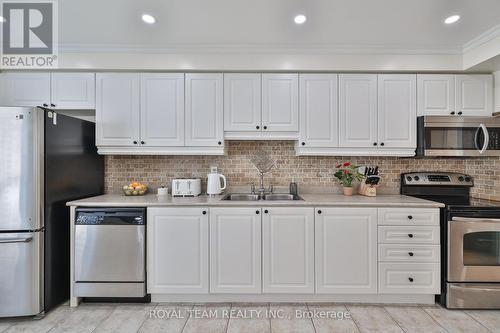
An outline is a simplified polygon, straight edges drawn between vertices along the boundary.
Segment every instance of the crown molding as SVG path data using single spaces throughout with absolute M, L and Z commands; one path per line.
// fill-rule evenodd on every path
M 221 53 L 230 54 L 317 54 L 348 55 L 352 54 L 369 55 L 393 54 L 398 55 L 462 55 L 462 47 L 448 46 L 441 47 L 425 45 L 410 47 L 403 45 L 335 45 L 303 44 L 292 45 L 290 44 L 259 44 L 171 44 L 167 46 L 146 44 L 141 45 L 133 44 L 62 44 L 58 46 L 61 53 L 118 53 L 141 54 L 219 54 Z
M 500 24 L 499 24 L 495 26 L 482 33 L 463 45 L 462 52 L 462 53 L 466 53 L 490 41 L 499 36 L 500 36 Z

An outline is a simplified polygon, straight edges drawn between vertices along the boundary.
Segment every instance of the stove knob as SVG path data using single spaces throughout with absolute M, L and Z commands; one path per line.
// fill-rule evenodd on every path
M 412 181 L 412 177 L 410 176 L 408 176 L 406 177 L 407 181 Z
M 464 177 L 463 176 L 459 176 L 458 179 L 461 183 L 462 182 L 464 181 Z
M 465 177 L 465 181 L 467 182 L 471 182 L 472 178 L 471 180 L 471 177 Z
M 419 179 L 419 176 L 414 176 L 414 180 L 417 181 L 419 181 L 420 177 Z

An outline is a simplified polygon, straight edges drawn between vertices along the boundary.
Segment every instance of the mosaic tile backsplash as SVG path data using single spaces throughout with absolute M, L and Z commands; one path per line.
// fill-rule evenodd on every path
M 276 167 L 265 177 L 266 187 L 270 182 L 276 186 L 287 186 L 293 179 L 299 184 L 299 188 L 306 186 L 322 187 L 327 190 L 340 189 L 333 176 L 335 164 L 345 161 L 350 161 L 358 165 L 378 165 L 382 180 L 381 193 L 399 193 L 400 173 L 414 171 L 445 171 L 460 172 L 472 175 L 475 180 L 475 186 L 472 191 L 473 196 L 486 199 L 500 200 L 500 157 L 472 158 L 408 158 L 386 157 L 301 157 L 295 156 L 294 141 L 226 141 L 228 152 L 226 156 L 107 156 L 105 172 L 106 193 L 117 193 L 121 191 L 121 187 L 133 180 L 147 184 L 153 191 L 162 184 L 170 185 L 172 179 L 182 177 L 202 177 L 204 189 L 207 174 L 213 164 L 219 168 L 219 172 L 225 175 L 230 186 L 247 186 L 252 183 L 258 184 L 259 178 L 258 172 L 250 161 L 250 157 L 261 151 L 268 153 L 276 160 Z

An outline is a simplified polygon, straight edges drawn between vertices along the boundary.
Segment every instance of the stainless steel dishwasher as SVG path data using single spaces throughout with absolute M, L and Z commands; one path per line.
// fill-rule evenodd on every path
M 78 297 L 142 297 L 146 296 L 145 273 L 145 209 L 141 208 L 77 208 L 76 212 L 75 227 L 74 255 L 75 273 L 74 294 Z

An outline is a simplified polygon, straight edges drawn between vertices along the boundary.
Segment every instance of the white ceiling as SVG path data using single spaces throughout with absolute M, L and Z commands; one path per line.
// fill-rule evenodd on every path
M 305 46 L 335 48 L 384 48 L 459 51 L 467 42 L 500 23 L 500 0 L 244 0 L 59 0 L 59 38 L 62 47 L 124 46 L 128 47 L 167 48 L 181 45 L 196 46 L 246 46 L 273 47 L 278 46 L 301 47 Z M 443 20 L 451 14 L 461 14 L 461 21 L 452 25 L 444 25 Z M 150 13 L 156 17 L 157 23 L 149 26 L 141 21 L 142 13 Z M 300 12 L 307 16 L 307 22 L 300 26 L 293 23 L 293 17 Z

